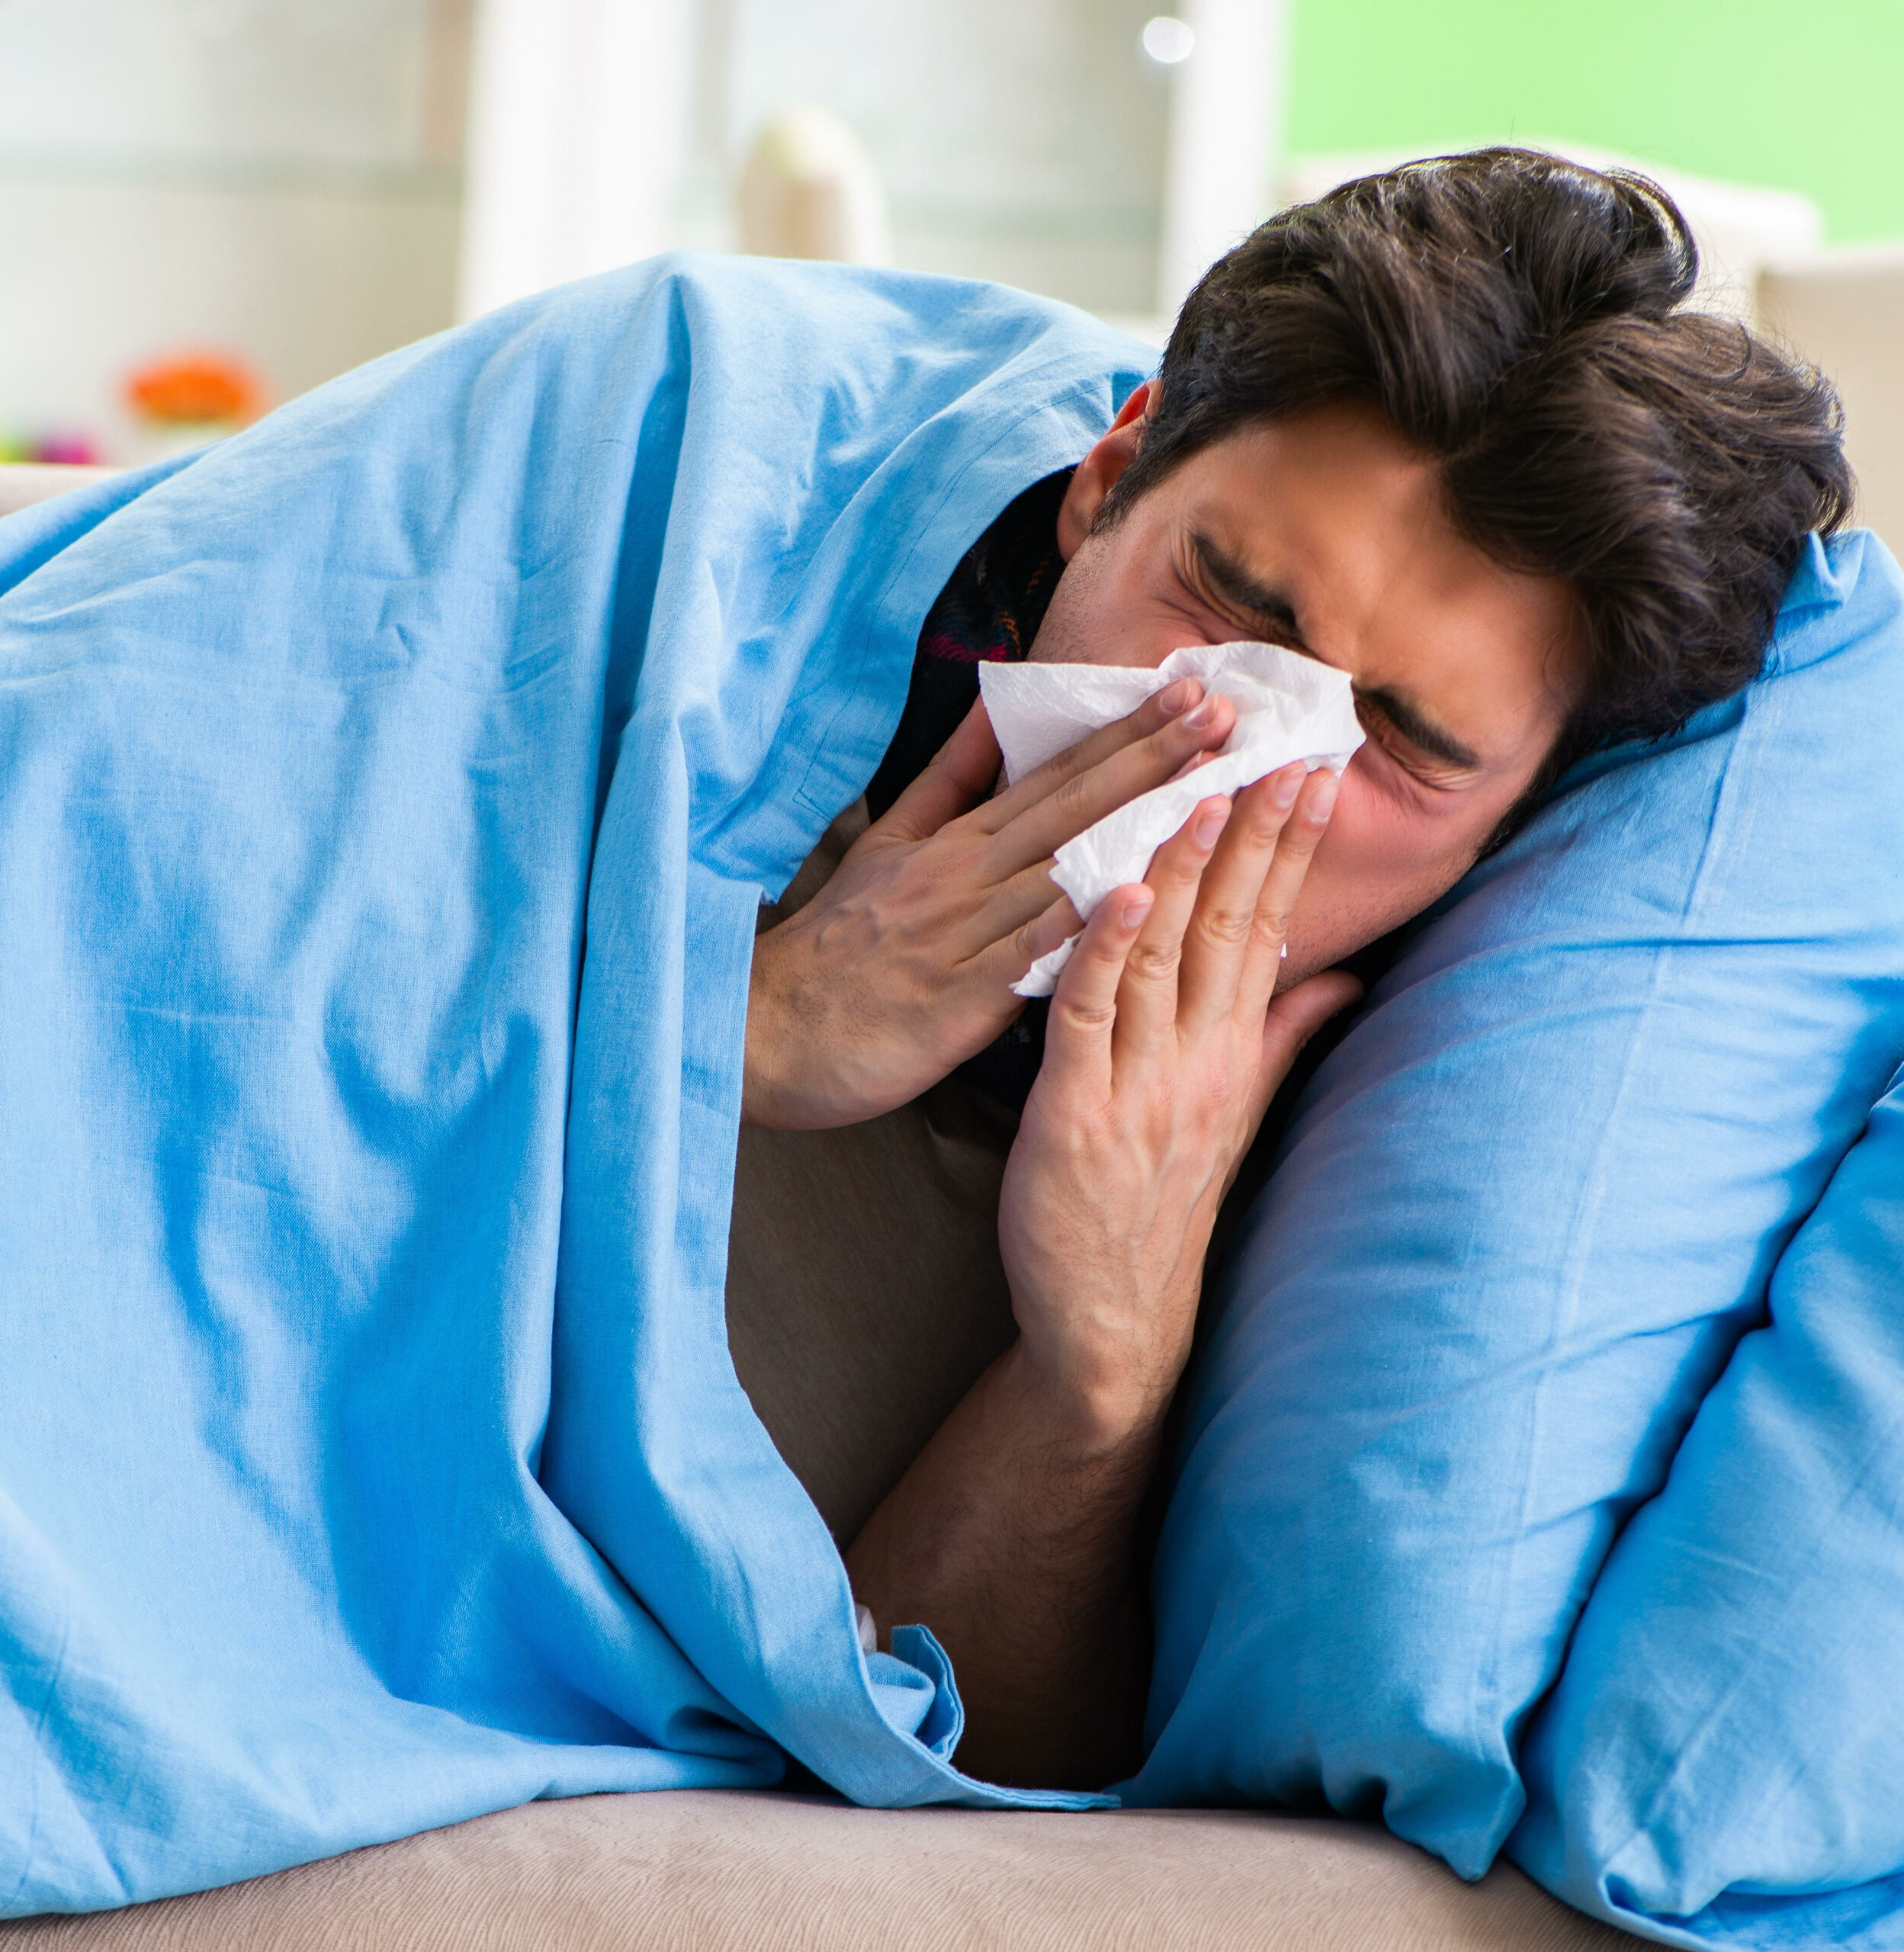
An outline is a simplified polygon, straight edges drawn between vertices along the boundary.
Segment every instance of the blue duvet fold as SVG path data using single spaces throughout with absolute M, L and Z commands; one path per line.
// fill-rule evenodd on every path
M 981 286 L 832 269 L 677 258 L 551 294 L 352 374 L 194 461 L 109 483 L 0 524 L 0 1914 L 98 1908 L 228 1881 L 544 1795 L 773 1781 L 788 1751 L 857 1800 L 1013 1802 L 951 1767 L 959 1710 L 943 1657 L 922 1632 L 864 1661 L 838 1556 L 739 1391 L 725 1349 L 722 1283 L 754 914 L 874 769 L 900 712 L 920 619 L 963 549 L 1019 489 L 1082 454 L 1145 369 L 1143 350 L 1064 309 Z

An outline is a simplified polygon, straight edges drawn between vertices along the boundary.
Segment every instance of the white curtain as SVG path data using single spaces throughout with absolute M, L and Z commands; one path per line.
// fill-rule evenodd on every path
M 469 121 L 467 177 L 458 310 L 464 319 L 546 287 L 633 261 L 668 246 L 673 195 L 682 164 L 692 84 L 692 0 L 477 0 Z

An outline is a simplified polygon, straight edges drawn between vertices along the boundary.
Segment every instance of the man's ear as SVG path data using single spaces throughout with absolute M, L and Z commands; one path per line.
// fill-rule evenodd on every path
M 1155 380 L 1146 380 L 1132 393 L 1109 429 L 1080 461 L 1061 503 L 1057 520 L 1056 538 L 1060 555 L 1068 563 L 1083 542 L 1103 501 L 1135 455 L 1148 417 Z

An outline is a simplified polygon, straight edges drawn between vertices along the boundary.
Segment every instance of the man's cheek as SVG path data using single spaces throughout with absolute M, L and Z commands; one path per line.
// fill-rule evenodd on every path
M 1284 968 L 1280 987 L 1286 987 L 1338 962 L 1386 930 L 1380 918 L 1385 889 L 1359 870 L 1350 849 L 1337 849 L 1332 857 L 1327 853 L 1332 834 L 1326 838 L 1305 880 L 1290 920 Z
M 1353 769 L 1347 774 L 1329 828 L 1319 843 L 1292 917 L 1284 986 L 1334 965 L 1426 907 L 1458 878 L 1463 865 L 1450 855 L 1447 835 L 1423 822 L 1402 819 L 1384 795 L 1357 788 Z
M 1476 821 L 1470 810 L 1455 799 L 1437 801 L 1431 808 L 1422 806 L 1413 785 L 1394 787 L 1353 762 L 1343 775 L 1331 824 L 1318 847 L 1312 874 L 1325 870 L 1344 884 L 1367 883 L 1373 894 L 1385 902 L 1413 901 L 1402 913 L 1411 913 L 1439 897 L 1471 865 L 1475 849 L 1469 840 Z

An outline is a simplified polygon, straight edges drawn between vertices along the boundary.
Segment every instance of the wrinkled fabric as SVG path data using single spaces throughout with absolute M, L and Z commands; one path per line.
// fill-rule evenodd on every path
M 1519 1860 L 1563 1894 L 1642 1930 L 1652 1909 L 1703 1905 L 1700 1943 L 1815 1945 L 1825 1911 L 1763 1895 L 1854 1883 L 1890 1922 L 1859 1945 L 1904 1944 L 1880 1872 L 1904 1867 L 1895 1783 L 1904 1771 L 1896 1638 L 1899 1534 L 1894 1417 L 1904 1402 L 1886 1328 L 1900 1290 L 1893 1228 L 1864 1218 L 1857 1186 L 1904 1170 L 1877 1103 L 1904 1055 L 1904 585 L 1876 538 L 1857 531 L 1808 547 L 1790 582 L 1764 676 L 1662 743 L 1602 755 L 1575 770 L 1533 822 L 1426 920 L 1312 1082 L 1212 1302 L 1209 1339 L 1193 1374 L 1154 1572 L 1157 1653 L 1138 1802 L 1289 1802 L 1375 1814 L 1471 1877 L 1485 1870 L 1527 1806 L 1518 1747 L 1537 1703 L 1559 1681 L 1533 1755 L 1541 1799 Z M 1817 1238 L 1828 1185 L 1841 1209 L 1829 1253 Z M 1777 1428 L 1753 1427 L 1747 1405 L 1777 1402 Z M 1810 1439 L 1806 1475 L 1770 1491 Z M 1588 1604 L 1615 1536 L 1634 1523 Z
M 901 711 L 921 618 L 963 551 L 1026 484 L 1077 461 L 1148 368 L 1144 349 L 1066 308 L 974 284 L 826 267 L 665 259 L 535 299 L 345 377 L 201 456 L 24 512 L 0 527 L 0 1912 L 92 1909 L 214 1885 L 547 1795 L 772 1782 L 788 1752 L 862 1803 L 1020 1802 L 951 1767 L 961 1713 L 944 1656 L 920 1629 L 864 1658 L 839 1556 L 736 1385 L 721 1323 L 724 1264 L 754 917 L 872 773 Z
M 1768 1320 L 1746 1335 L 1697 1413 L 1662 1492 L 1640 1510 L 1615 1546 L 1584 1611 L 1556 1690 L 1538 1714 L 1524 1758 L 1531 1806 L 1508 1847 L 1515 1860 L 1579 1907 L 1668 1944 L 1768 1951 L 1825 1945 L 1882 1952 L 1904 1941 L 1904 1074 L 1893 1083 L 1773 1274 Z

